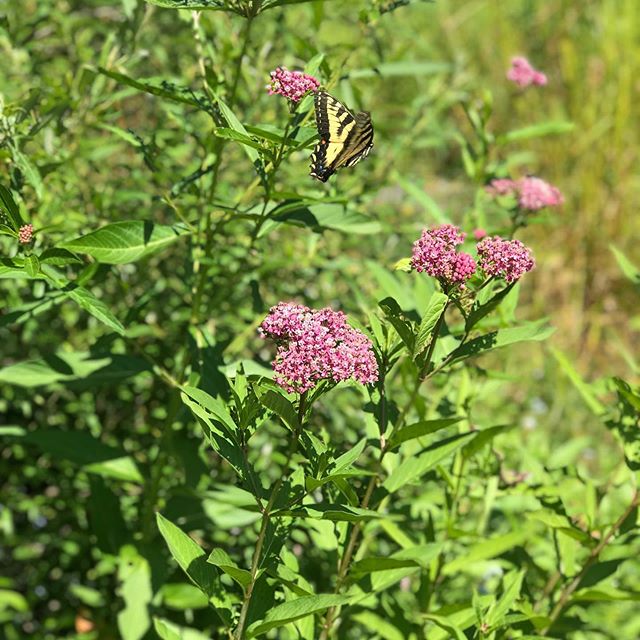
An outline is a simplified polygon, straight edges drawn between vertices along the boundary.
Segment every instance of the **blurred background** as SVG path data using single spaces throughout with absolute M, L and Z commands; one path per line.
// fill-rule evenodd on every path
M 640 331 L 638 286 L 623 275 L 621 254 L 639 266 L 640 198 L 640 15 L 637 0 L 509 0 L 439 0 L 435 3 L 354 0 L 317 2 L 267 12 L 257 19 L 243 65 L 236 112 L 245 123 L 283 125 L 288 115 L 283 99 L 266 93 L 269 72 L 280 64 L 299 70 L 317 53 L 325 53 L 324 81 L 350 106 L 370 110 L 377 132 L 372 157 L 324 187 L 308 178 L 308 150 L 292 155 L 279 175 L 278 191 L 344 199 L 350 207 L 377 224 L 365 235 L 280 226 L 264 237 L 253 254 L 241 220 L 216 245 L 208 296 L 211 324 L 226 362 L 246 357 L 267 365 L 269 356 L 255 336 L 255 327 L 272 303 L 291 298 L 315 306 L 331 305 L 358 316 L 394 288 L 393 264 L 408 254 L 421 229 L 445 216 L 471 232 L 479 221 L 477 185 L 464 174 L 459 140 L 473 137 L 463 107 L 491 99 L 493 111 L 488 127 L 496 136 L 543 122 L 573 123 L 561 134 L 517 140 L 496 150 L 494 159 L 517 176 L 535 174 L 560 188 L 566 204 L 540 216 L 519 237 L 534 250 L 538 268 L 522 281 L 518 314 L 524 320 L 546 316 L 557 331 L 546 344 L 530 343 L 496 356 L 504 379 L 487 383 L 486 411 L 519 424 L 528 434 L 515 465 L 576 464 L 584 474 L 604 482 L 618 465 L 618 446 L 590 411 L 570 378 L 578 374 L 591 381 L 614 374 L 638 382 Z M 97 67 L 199 90 L 199 53 L 211 54 L 210 83 L 223 82 L 240 47 L 241 18 L 223 13 L 202 13 L 203 44 L 194 35 L 192 15 L 149 6 L 140 0 L 10 0 L 0 5 L 0 179 L 19 191 L 33 223 L 53 240 L 75 237 L 108 222 L 131 218 L 173 223 L 178 219 L 166 195 L 185 217 L 195 221 L 211 205 L 195 176 L 206 152 L 210 121 L 202 112 L 134 90 L 101 74 Z M 112 488 L 113 474 L 97 478 L 77 471 L 84 458 L 70 459 L 54 442 L 36 445 L 7 436 L 0 460 L 2 490 L 0 563 L 9 567 L 2 586 L 26 594 L 0 606 L 0 621 L 7 622 L 20 610 L 21 630 L 6 637 L 68 633 L 89 608 L 99 610 L 116 579 L 115 551 L 131 532 L 108 539 L 100 532 L 103 514 L 84 501 L 91 495 L 141 517 L 138 531 L 150 545 L 158 496 L 180 502 L 169 478 L 159 475 L 149 498 L 138 489 Z M 30 430 L 39 426 L 81 432 L 124 447 L 143 469 L 158 468 L 155 443 L 167 414 L 167 398 L 146 373 L 121 386 L 0 378 L 0 425 Z M 123 268 L 96 268 L 87 286 L 124 320 L 133 315 L 147 323 L 138 343 L 168 368 L 176 366 L 174 355 L 187 338 L 188 308 L 181 289 L 188 269 L 184 253 L 178 251 Z M 4 280 L 0 284 L 0 367 L 60 350 L 98 349 L 117 343 L 79 309 L 65 303 L 14 323 L 8 312 L 44 294 L 38 283 Z M 237 201 L 255 175 L 239 147 L 230 147 L 219 192 L 222 201 Z M 198 458 L 199 434 L 193 430 L 174 457 L 185 486 L 206 485 L 207 469 Z M 512 56 L 523 55 L 548 76 L 548 86 L 520 91 L 505 78 Z M 66 584 L 74 584 L 74 609 L 62 604 L 69 596 Z M 103 551 L 100 556 L 85 553 L 89 540 Z M 12 245 L 0 239 L 1 256 L 11 255 Z

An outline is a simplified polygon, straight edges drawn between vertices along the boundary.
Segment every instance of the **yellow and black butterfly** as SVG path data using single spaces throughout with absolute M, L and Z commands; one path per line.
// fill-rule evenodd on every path
M 341 167 L 351 167 L 367 156 L 373 146 L 373 127 L 369 113 L 361 112 L 354 114 L 346 106 L 323 90 L 319 90 L 315 96 L 314 102 L 317 128 L 320 139 L 311 156 L 311 170 L 310 175 L 324 182 Z

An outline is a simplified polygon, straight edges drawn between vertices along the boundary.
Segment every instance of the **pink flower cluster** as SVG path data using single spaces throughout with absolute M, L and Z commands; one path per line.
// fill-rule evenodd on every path
M 277 354 L 273 364 L 276 382 L 290 393 L 303 393 L 315 387 L 320 380 L 328 379 L 338 382 L 352 378 L 363 384 L 375 383 L 378 378 L 378 367 L 371 342 L 365 335 L 348 325 L 345 314 L 328 308 L 313 310 L 305 306 L 286 302 L 281 302 L 271 309 L 259 328 L 261 335 L 275 340 L 277 344 Z
M 517 280 L 525 273 L 531 271 L 536 265 L 529 249 L 519 240 L 505 240 L 497 236 L 484 238 L 477 245 L 477 249 L 481 267 L 487 275 L 504 278 L 506 282 L 511 283 Z
M 271 82 L 267 87 L 269 95 L 279 94 L 294 102 L 298 102 L 310 91 L 314 92 L 319 88 L 320 83 L 316 78 L 301 71 L 290 71 L 283 67 L 279 67 L 270 73 Z
M 547 76 L 542 72 L 535 69 L 526 58 L 520 56 L 512 58 L 511 67 L 507 73 L 507 79 L 524 88 L 533 85 L 543 86 L 547 84 Z
M 524 209 L 531 211 L 537 211 L 546 207 L 554 207 L 563 204 L 564 198 L 559 189 L 539 178 L 531 176 L 517 180 L 505 179 L 495 179 L 486 187 L 486 191 L 490 194 L 496 196 L 513 195 L 517 197 L 519 206 Z
M 446 286 L 462 283 L 473 275 L 476 269 L 476 264 L 472 256 L 466 253 L 456 251 L 456 247 L 464 241 L 465 235 L 457 226 L 446 224 L 428 229 L 423 229 L 421 236 L 413 245 L 411 267 L 419 272 L 425 272 L 429 275 L 437 278 Z
M 30 243 L 33 237 L 33 224 L 27 224 L 20 227 L 18 235 L 19 243 L 22 244 L 26 244 Z

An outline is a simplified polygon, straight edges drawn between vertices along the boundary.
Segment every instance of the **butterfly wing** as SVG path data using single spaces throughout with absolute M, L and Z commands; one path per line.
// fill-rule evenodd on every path
M 311 156 L 311 170 L 310 175 L 324 182 L 341 166 L 352 166 L 368 154 L 373 144 L 373 127 L 369 115 L 364 113 L 353 114 L 345 105 L 324 91 L 318 91 L 314 99 L 317 129 L 320 139 Z

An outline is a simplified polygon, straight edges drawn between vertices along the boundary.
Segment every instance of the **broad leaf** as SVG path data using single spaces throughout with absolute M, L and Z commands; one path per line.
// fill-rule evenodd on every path
M 383 487 L 388 491 L 392 493 L 408 483 L 416 481 L 429 471 L 434 468 L 436 464 L 450 455 L 475 436 L 475 432 L 470 432 L 457 435 L 437 443 L 425 449 L 423 453 L 406 459 L 399 465 L 383 483 Z
M 251 638 L 256 637 L 274 629 L 299 619 L 313 614 L 322 612 L 331 607 L 340 606 L 348 603 L 351 597 L 343 595 L 320 594 L 316 595 L 304 596 L 279 605 L 270 610 L 264 619 L 253 624 L 247 629 L 247 638 Z
M 217 571 L 212 565 L 207 563 L 207 557 L 205 551 L 189 536 L 169 520 L 157 512 L 157 522 L 159 530 L 166 542 L 172 555 L 178 564 L 194 583 L 198 587 L 211 598 L 218 589 L 219 576 Z
M 414 358 L 422 353 L 430 342 L 432 338 L 432 334 L 437 323 L 446 308 L 449 298 L 443 293 L 439 292 L 435 292 L 431 297 L 424 313 L 416 335 L 413 353 Z
M 108 264 L 122 264 L 134 262 L 166 247 L 188 233 L 184 228 L 160 225 L 145 221 L 124 221 L 107 225 L 86 235 L 61 244 L 60 246 L 76 252 L 90 255 L 100 262 Z

